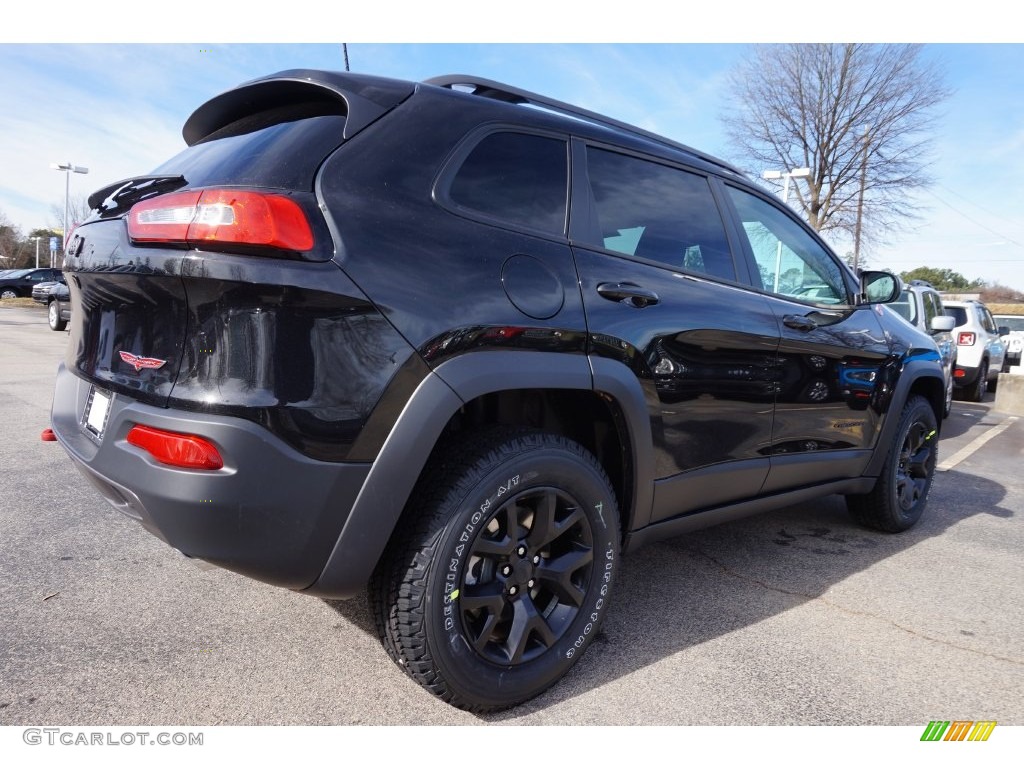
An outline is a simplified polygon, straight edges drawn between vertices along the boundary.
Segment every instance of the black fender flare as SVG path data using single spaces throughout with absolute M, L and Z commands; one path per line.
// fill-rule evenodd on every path
M 877 477 L 881 474 L 888 452 L 885 447 L 890 445 L 899 423 L 899 415 L 910 396 L 911 391 L 917 383 L 932 380 L 933 384 L 929 384 L 939 394 L 936 402 L 930 393 L 928 399 L 936 414 L 936 419 L 940 433 L 943 416 L 943 402 L 945 387 L 941 365 L 937 353 L 911 357 L 905 361 L 901 369 L 892 394 L 887 400 L 886 417 L 872 456 L 863 474 L 867 477 Z
M 634 374 L 623 364 L 588 356 L 524 351 L 486 351 L 461 355 L 447 361 L 425 376 L 403 409 L 372 466 L 344 524 L 343 529 L 317 581 L 302 591 L 315 596 L 334 599 L 350 598 L 362 591 L 383 553 L 419 477 L 446 425 L 463 404 L 483 395 L 513 389 L 563 389 L 596 390 L 607 394 L 619 404 L 629 433 L 634 478 L 633 511 L 623 511 L 623 518 L 646 522 L 650 516 L 653 488 L 650 425 L 642 390 Z

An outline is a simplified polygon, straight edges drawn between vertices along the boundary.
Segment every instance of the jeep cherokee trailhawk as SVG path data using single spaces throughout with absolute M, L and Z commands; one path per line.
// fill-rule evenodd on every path
M 610 607 L 620 555 L 654 540 L 822 495 L 845 494 L 854 517 L 870 527 L 895 532 L 915 524 L 927 502 L 944 402 L 943 370 L 932 339 L 879 306 L 899 295 L 898 280 L 883 272 L 854 275 L 791 211 L 733 167 L 694 149 L 599 115 L 499 83 L 461 75 L 413 83 L 360 75 L 291 70 L 242 85 L 201 105 L 183 126 L 187 149 L 151 173 L 109 185 L 89 197 L 94 214 L 73 233 L 64 264 L 72 302 L 70 342 L 56 382 L 51 426 L 77 466 L 109 502 L 184 554 L 283 587 L 326 598 L 349 598 L 367 589 L 385 648 L 409 675 L 445 701 L 476 712 L 510 706 L 545 691 L 580 658 Z

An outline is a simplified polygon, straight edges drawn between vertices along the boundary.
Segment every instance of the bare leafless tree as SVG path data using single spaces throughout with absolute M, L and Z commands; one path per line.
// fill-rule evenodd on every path
M 91 214 L 91 208 L 88 203 L 88 194 L 71 194 L 68 200 L 68 227 L 72 229 L 86 219 Z M 63 198 L 59 203 L 51 203 L 49 223 L 50 227 L 58 231 L 62 231 L 65 211 Z
M 810 167 L 811 177 L 794 181 L 796 204 L 812 227 L 821 232 L 842 231 L 854 236 L 860 220 L 863 241 L 885 242 L 888 233 L 913 219 L 917 210 L 907 192 L 932 182 L 927 172 L 932 129 L 938 107 L 950 94 L 939 66 L 923 61 L 919 45 L 792 44 L 757 47 L 731 74 L 730 85 L 735 104 L 725 117 L 730 138 L 753 172 Z

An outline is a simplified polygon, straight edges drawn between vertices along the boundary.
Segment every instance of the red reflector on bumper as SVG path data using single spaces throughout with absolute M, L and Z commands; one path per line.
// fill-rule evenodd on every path
M 214 470 L 223 468 L 223 461 L 217 449 L 209 442 L 197 436 L 161 430 L 141 425 L 135 425 L 127 434 L 127 442 L 148 451 L 159 463 L 187 469 Z
M 964 378 L 966 374 L 966 372 L 962 369 L 955 369 L 954 374 L 954 378 Z

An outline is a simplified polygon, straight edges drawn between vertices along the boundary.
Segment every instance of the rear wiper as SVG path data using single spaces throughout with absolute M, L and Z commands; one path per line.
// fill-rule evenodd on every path
M 143 176 L 122 180 L 109 185 L 91 194 L 87 200 L 90 208 L 107 214 L 130 208 L 135 202 L 185 186 L 187 182 L 183 176 L 164 176 Z

